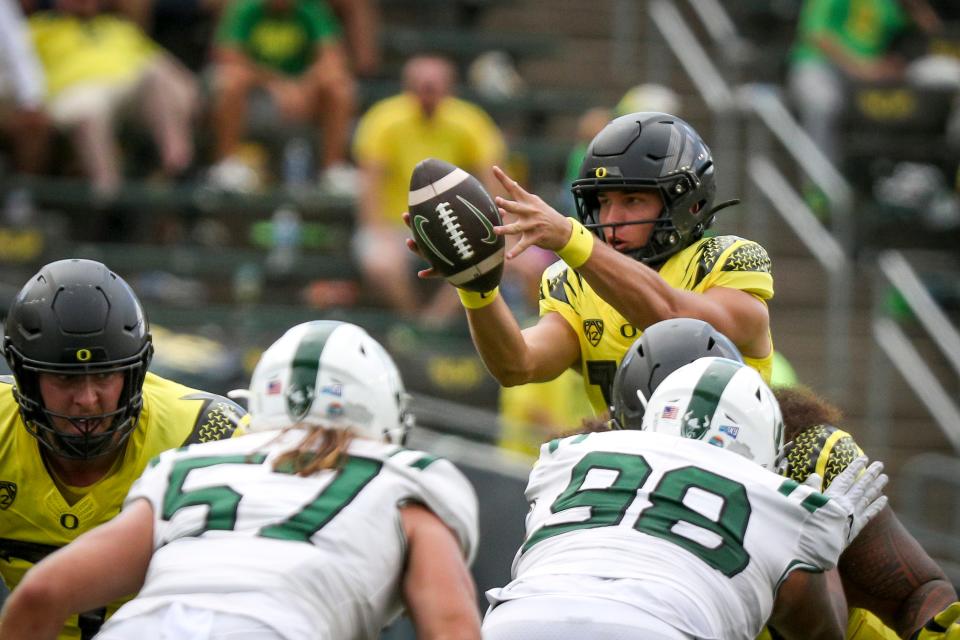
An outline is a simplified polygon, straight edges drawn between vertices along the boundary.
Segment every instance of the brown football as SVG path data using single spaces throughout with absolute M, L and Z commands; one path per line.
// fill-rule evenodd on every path
M 433 158 L 428 158 L 417 164 L 411 175 L 408 208 L 415 240 L 422 254 L 430 263 L 432 267 L 456 287 L 477 292 L 489 291 L 499 284 L 503 270 L 504 256 L 504 238 L 494 233 L 493 227 L 502 224 L 498 210 L 491 197 L 476 178 L 453 164 Z

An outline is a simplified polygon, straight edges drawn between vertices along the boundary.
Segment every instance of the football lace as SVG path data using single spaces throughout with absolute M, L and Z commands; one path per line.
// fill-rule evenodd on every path
M 449 202 L 443 202 L 436 206 L 440 221 L 459 256 L 463 260 L 474 257 L 474 251 L 463 231 L 455 213 L 451 210 Z

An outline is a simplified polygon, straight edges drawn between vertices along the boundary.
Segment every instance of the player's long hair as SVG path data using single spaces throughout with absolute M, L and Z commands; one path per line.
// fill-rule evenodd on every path
M 273 469 L 288 471 L 302 477 L 310 476 L 322 470 L 338 468 L 345 461 L 347 449 L 354 436 L 349 429 L 331 429 L 320 426 L 302 423 L 298 423 L 281 431 L 278 438 L 291 429 L 301 429 L 307 432 L 297 446 L 280 454 L 274 462 Z
M 800 433 L 812 426 L 823 425 L 835 426 L 840 424 L 842 413 L 840 409 L 818 395 L 808 387 L 800 385 L 788 387 L 773 387 L 774 395 L 780 406 L 784 424 L 784 441 L 791 441 Z
M 609 431 L 613 429 L 611 418 L 608 412 L 604 412 L 596 416 L 589 416 L 582 418 L 580 425 L 566 430 L 561 430 L 556 436 L 560 438 L 590 433 Z

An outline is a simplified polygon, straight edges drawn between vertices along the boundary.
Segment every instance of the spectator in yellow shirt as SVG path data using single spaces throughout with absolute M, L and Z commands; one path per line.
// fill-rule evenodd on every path
M 132 21 L 102 11 L 102 0 L 57 0 L 53 11 L 34 14 L 29 20 L 32 39 L 47 80 L 47 107 L 54 124 L 70 135 L 84 170 L 92 181 L 95 192 L 102 197 L 111 197 L 120 186 L 122 177 L 114 127 L 120 116 L 134 113 L 145 120 L 159 151 L 162 174 L 172 177 L 180 174 L 192 164 L 193 146 L 190 126 L 198 95 L 195 80 L 186 70 L 154 43 Z
M 500 191 L 492 174 L 492 165 L 502 163 L 506 145 L 495 123 L 480 107 L 452 95 L 456 77 L 455 69 L 447 59 L 434 56 L 418 56 L 408 60 L 403 69 L 404 92 L 375 103 L 360 120 L 354 142 L 354 156 L 360 168 L 358 223 L 353 248 L 366 280 L 384 299 L 387 305 L 409 317 L 418 316 L 435 324 L 459 315 L 459 302 L 451 287 L 442 287 L 427 305 L 421 304 L 414 285 L 412 256 L 404 246 L 408 233 L 401 216 L 406 210 L 410 176 L 416 164 L 427 157 L 439 158 L 458 166 L 481 180 L 493 194 Z

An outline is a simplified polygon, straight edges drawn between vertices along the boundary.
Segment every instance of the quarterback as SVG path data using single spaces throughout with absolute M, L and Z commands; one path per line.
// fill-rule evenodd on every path
M 568 368 L 579 369 L 596 413 L 608 410 L 613 376 L 626 350 L 648 326 L 665 319 L 683 317 L 702 319 L 730 338 L 748 363 L 769 379 L 774 354 L 766 302 L 774 293 L 768 253 L 758 244 L 735 236 L 702 237 L 723 204 L 715 205 L 715 168 L 710 150 L 690 124 L 669 114 L 640 112 L 620 117 L 609 123 L 591 142 L 572 190 L 577 204 L 578 220 L 565 217 L 495 167 L 495 174 L 510 197 L 494 199 L 509 223 L 496 228 L 497 233 L 519 237 L 506 256 L 509 261 L 532 245 L 558 253 L 560 260 L 545 270 L 540 285 L 540 321 L 523 331 L 495 290 L 478 293 L 458 289 L 478 352 L 493 376 L 504 386 L 551 380 Z M 420 277 L 434 276 L 434 269 L 426 269 Z
M 400 374 L 387 352 L 362 329 L 349 323 L 317 321 L 294 326 L 262 355 L 246 392 L 252 419 L 248 436 L 163 452 L 132 487 L 119 517 L 75 541 L 31 570 L 9 602 L 0 626 L 1 639 L 50 639 L 66 614 L 98 605 L 123 593 L 139 592 L 108 621 L 98 639 L 161 638 L 222 638 L 371 640 L 407 604 L 419 638 L 479 640 L 479 619 L 468 565 L 478 541 L 477 498 L 465 477 L 447 460 L 399 446 L 410 420 Z
M 649 400 L 641 430 L 621 430 L 581 434 L 544 444 L 525 491 L 532 508 L 527 518 L 526 538 L 515 558 L 511 584 L 488 592 L 491 607 L 483 622 L 485 640 L 530 640 L 595 637 L 669 640 L 754 638 L 770 618 L 785 638 L 841 638 L 847 610 L 834 572 L 822 573 L 835 566 L 840 553 L 887 501 L 880 493 L 886 480 L 876 462 L 864 474 L 865 457 L 845 470 L 825 493 L 771 472 L 783 441 L 783 426 L 776 400 L 755 370 L 727 358 L 701 358 L 667 376 Z
M 6 320 L 3 350 L 13 375 L 0 379 L 0 575 L 8 588 L 15 589 L 30 566 L 84 533 L 116 516 L 130 487 L 152 458 L 164 450 L 192 443 L 229 438 L 245 419 L 245 411 L 227 398 L 191 389 L 147 372 L 153 350 L 147 319 L 138 299 L 124 280 L 99 263 L 87 260 L 63 260 L 46 265 L 26 284 L 14 300 Z M 116 603 L 108 607 L 70 617 L 60 636 L 65 639 L 91 638 L 107 614 L 116 609 Z

